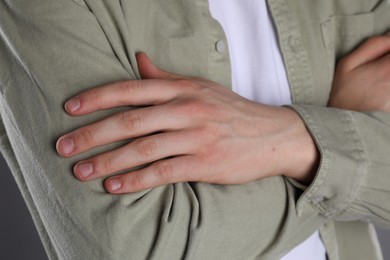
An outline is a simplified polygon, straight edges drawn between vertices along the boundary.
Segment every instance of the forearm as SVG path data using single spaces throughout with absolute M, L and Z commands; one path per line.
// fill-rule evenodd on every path
M 68 116 L 63 110 L 62 105 L 67 98 L 90 87 L 114 81 L 132 78 L 117 58 L 95 18 L 85 9 L 70 1 L 52 2 L 42 0 L 33 4 L 17 2 L 11 6 L 1 6 L 0 24 L 3 31 L 0 50 L 1 114 L 15 158 L 13 162 L 20 167 L 20 172 L 13 172 L 26 180 L 21 187 L 33 197 L 30 202 L 37 210 L 48 236 L 43 238 L 55 251 L 60 259 L 118 259 L 131 257 L 144 259 L 148 257 L 178 259 L 184 256 L 206 259 L 221 257 L 231 258 L 279 255 L 289 249 L 281 242 L 292 236 L 297 244 L 321 225 L 323 218 L 315 213 L 311 214 L 313 221 L 309 223 L 302 221 L 295 216 L 295 189 L 279 177 L 240 186 L 218 186 L 207 184 L 173 184 L 135 194 L 116 196 L 105 193 L 101 180 L 85 183 L 78 182 L 70 172 L 76 160 L 93 156 L 94 150 L 72 159 L 61 158 L 54 150 L 55 140 L 63 133 L 113 114 L 119 110 L 110 110 L 77 118 Z M 63 14 L 72 14 L 73 19 L 50 20 L 52 13 L 45 13 L 42 6 Z M 118 147 L 122 143 L 104 147 L 97 151 L 106 151 Z M 29 41 L 19 39 L 19 34 L 28 35 Z M 303 226 L 299 233 L 295 231 L 298 224 Z M 275 198 L 270 204 L 269 197 Z M 27 25 L 21 21 L 30 21 Z

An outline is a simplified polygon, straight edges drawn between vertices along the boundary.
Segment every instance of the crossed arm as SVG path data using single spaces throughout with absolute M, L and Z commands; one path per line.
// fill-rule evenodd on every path
M 1 104 L 1 115 L 5 128 L 2 132 L 5 141 L 1 145 L 37 223 L 52 258 L 75 259 L 122 259 L 131 256 L 136 258 L 179 259 L 188 256 L 196 259 L 276 257 L 302 241 L 322 224 L 330 216 L 309 206 L 299 218 L 296 213 L 299 191 L 283 178 L 279 177 L 250 182 L 245 185 L 213 185 L 185 182 L 121 196 L 103 193 L 100 178 L 81 183 L 68 174 L 73 163 L 106 151 L 107 146 L 80 153 L 100 144 L 98 139 L 86 145 L 77 142 L 82 130 L 76 130 L 74 142 L 75 152 L 68 155 L 68 159 L 62 159 L 51 149 L 53 141 L 67 129 L 75 129 L 82 125 L 94 126 L 92 134 L 103 128 L 101 123 L 88 125 L 105 116 L 111 115 L 118 110 L 97 111 L 104 103 L 94 107 L 95 112 L 78 118 L 67 116 L 59 105 L 63 99 L 93 85 L 100 85 L 117 80 L 134 79 L 133 68 L 122 63 L 137 49 L 143 48 L 135 42 L 126 46 L 112 34 L 104 34 L 112 28 L 104 13 L 91 14 L 88 8 L 79 7 L 72 1 L 2 1 L 0 5 L 2 38 L 0 42 Z M 221 182 L 243 182 L 273 174 L 279 170 L 268 165 L 267 159 L 255 157 L 246 150 L 257 140 L 258 133 L 273 134 L 276 127 L 283 133 L 284 122 L 268 118 L 281 116 L 297 127 L 291 131 L 312 144 L 298 117 L 289 110 L 254 104 L 216 86 L 210 87 L 202 80 L 177 80 L 169 77 L 164 82 L 179 83 L 192 88 L 176 92 L 178 97 L 166 102 L 185 107 L 191 101 L 194 109 L 182 110 L 186 125 L 174 129 L 165 126 L 150 134 L 136 133 L 139 137 L 134 144 L 145 138 L 181 132 L 209 148 L 228 153 L 232 146 L 227 140 L 243 141 L 245 149 L 236 151 L 242 164 L 239 171 L 233 172 L 229 167 L 238 162 L 225 160 L 226 166 L 212 165 L 217 172 L 230 172 L 230 176 L 214 177 L 212 173 L 197 169 L 204 181 Z M 149 182 L 136 181 L 138 187 L 126 182 L 130 175 L 117 175 L 123 186 L 116 193 L 124 193 L 148 187 L 186 180 L 200 180 L 199 176 L 180 176 L 174 180 L 168 178 L 188 172 L 195 163 L 188 165 L 183 173 L 171 167 L 165 168 L 167 179 L 159 179 L 154 163 L 137 176 L 149 177 Z M 355 212 L 348 209 L 360 207 L 355 195 L 336 214 L 341 212 L 349 218 L 368 216 L 388 224 L 387 204 L 366 203 Z M 119 152 L 116 163 L 125 168 L 154 160 L 145 156 L 134 157 L 130 144 L 111 152 Z M 360 127 L 365 121 L 378 127 L 382 133 L 374 144 L 381 142 L 388 136 L 380 120 L 357 113 Z M 192 112 L 206 102 L 211 103 L 209 114 L 220 111 L 225 121 L 217 121 L 203 110 L 202 117 Z M 234 175 L 250 168 L 249 161 L 259 163 L 268 171 L 257 175 L 262 169 L 241 178 Z M 145 58 L 145 77 L 153 78 L 139 83 L 156 82 L 155 76 L 168 76 L 155 70 Z M 197 160 L 214 160 L 226 155 L 202 153 L 193 146 Z M 159 110 L 165 104 L 149 103 L 133 103 L 142 107 L 137 112 Z M 179 159 L 185 150 L 168 154 L 156 154 L 159 159 Z M 116 138 L 128 138 L 129 131 L 118 137 L 110 132 L 100 136 L 105 143 Z M 269 155 L 264 148 L 272 148 L 271 141 L 261 140 L 260 154 Z M 163 114 L 163 123 L 178 122 L 171 114 Z M 212 136 L 188 133 L 211 129 L 215 129 Z M 236 129 L 225 111 L 235 111 Z M 325 108 L 338 121 L 346 119 L 331 109 Z M 108 168 L 95 177 L 104 177 L 117 170 Z M 208 99 L 195 90 L 212 93 L 213 100 Z M 184 147 L 175 136 L 173 149 Z M 251 124 L 249 129 L 241 129 L 244 118 Z M 242 117 L 242 110 L 255 111 L 248 117 Z M 277 143 L 275 154 L 282 148 L 288 143 Z M 227 102 L 233 103 L 227 109 L 216 109 Z M 80 93 L 80 111 L 86 106 Z M 238 132 L 242 138 L 237 140 L 230 134 Z M 195 92 L 186 100 L 184 91 Z M 90 6 L 99 5 L 100 1 L 88 1 Z M 276 168 L 282 166 L 284 160 L 277 160 Z M 122 85 L 118 83 L 105 87 L 109 89 Z M 112 1 L 112 12 L 118 11 Z M 133 105 L 127 102 L 113 106 Z M 175 85 L 166 89 L 182 89 Z M 284 165 L 285 169 L 293 169 L 292 165 Z M 141 151 L 150 151 L 147 144 Z M 275 141 L 284 139 L 276 134 Z M 100 154 L 102 162 L 107 154 Z M 261 117 L 262 122 L 251 122 Z M 164 89 L 159 95 L 164 95 L 168 91 Z M 387 160 L 380 158 L 378 165 Z M 222 147 L 215 147 L 215 143 L 220 143 Z M 28 39 L 19 39 L 24 34 Z M 364 193 L 364 199 L 371 198 Z M 113 26 L 122 24 L 120 20 Z M 121 81 L 126 85 L 131 81 Z M 193 86 L 200 82 L 203 86 Z M 375 174 L 381 169 L 375 168 Z M 116 125 L 120 129 L 119 121 Z
M 203 79 L 175 75 L 156 68 L 144 53 L 139 53 L 137 59 L 140 73 L 144 80 L 126 81 L 118 82 L 86 91 L 69 100 L 65 105 L 65 111 L 74 116 L 79 116 L 110 108 L 122 106 L 140 106 L 141 108 L 120 113 L 62 136 L 57 143 L 57 150 L 63 157 L 70 157 L 102 145 L 131 138 L 138 138 L 122 147 L 79 162 L 73 167 L 74 174 L 80 180 L 85 181 L 108 176 L 120 171 L 149 163 L 145 168 L 108 178 L 105 182 L 106 191 L 116 194 L 134 192 L 171 183 L 184 182 L 203 182 L 221 184 L 240 184 L 263 178 L 282 174 L 309 185 L 314 177 L 317 169 L 320 155 L 313 140 L 300 117 L 290 108 L 263 105 L 246 99 L 213 82 Z M 357 111 L 390 111 L 390 72 L 390 35 L 373 37 L 340 62 L 336 74 L 328 106 Z

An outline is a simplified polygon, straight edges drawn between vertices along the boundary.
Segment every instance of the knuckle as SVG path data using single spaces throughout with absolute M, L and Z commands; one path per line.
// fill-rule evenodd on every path
M 126 111 L 128 112 L 122 112 L 119 116 L 119 120 L 120 122 L 127 130 L 132 131 L 140 126 L 141 122 L 141 118 L 139 114 L 135 112 L 131 111 Z
M 128 179 L 128 183 L 132 190 L 141 190 L 142 188 L 143 182 L 142 177 L 142 173 L 138 172 L 133 172 L 135 173 L 129 173 L 131 174 L 131 178 Z
M 182 87 L 187 87 L 192 86 L 192 82 L 190 80 L 186 79 L 180 79 L 176 80 L 176 82 L 177 86 Z
M 194 132 L 195 132 L 197 136 L 201 136 L 203 141 L 205 142 L 201 145 L 210 148 L 212 147 L 208 147 L 213 145 L 212 142 L 214 142 L 215 137 L 217 137 L 213 134 L 215 133 L 209 123 L 206 125 L 200 126 L 196 128 Z
M 212 123 L 207 125 L 207 128 L 205 128 L 205 131 L 214 138 L 218 138 L 217 139 L 230 137 L 232 136 L 232 132 L 229 126 L 226 126 L 222 124 L 216 123 Z
M 91 129 L 87 128 L 84 128 L 77 133 L 77 137 L 78 141 L 84 145 L 89 146 L 93 146 L 94 144 L 94 137 L 92 132 Z
M 194 98 L 187 101 L 185 105 L 185 110 L 191 113 L 198 112 L 200 111 L 203 105 L 203 102 L 200 100 Z
M 101 103 L 102 97 L 99 90 L 97 89 L 93 89 L 79 96 L 79 98 L 81 103 L 89 103 L 97 106 Z
M 193 115 L 201 116 L 202 117 L 214 114 L 215 112 L 215 105 L 210 103 L 205 100 L 198 98 L 193 98 L 186 100 L 187 101 L 181 105 L 183 106 L 179 109 L 186 114 Z
M 123 93 L 131 93 L 140 88 L 141 86 L 140 81 L 136 80 L 128 80 L 120 82 L 120 91 Z
M 206 148 L 197 155 L 195 161 L 197 165 L 207 166 L 212 160 L 213 151 L 210 151 L 212 150 Z M 200 173 L 196 174 L 199 175 L 199 174 Z
M 115 166 L 114 159 L 113 157 L 103 153 L 95 156 L 90 159 L 90 161 L 92 164 L 97 175 L 106 175 L 115 171 L 114 166 Z
M 201 87 L 201 85 L 197 84 L 193 81 L 188 79 L 180 79 L 176 80 L 176 82 L 177 86 L 181 89 L 190 90 L 199 90 Z
M 144 157 L 148 157 L 152 155 L 156 152 L 158 147 L 157 144 L 156 140 L 152 139 L 150 140 L 146 140 L 140 139 L 136 141 L 135 148 L 137 152 L 137 153 Z
M 166 181 L 174 180 L 173 179 L 174 175 L 174 171 L 172 163 L 165 161 L 161 161 L 161 162 L 155 164 L 157 174 L 160 179 Z
M 114 165 L 112 160 L 114 159 L 110 157 L 105 157 L 107 158 L 101 158 L 103 159 L 99 160 L 99 164 L 101 164 L 104 172 L 110 173 L 114 171 L 113 166 Z

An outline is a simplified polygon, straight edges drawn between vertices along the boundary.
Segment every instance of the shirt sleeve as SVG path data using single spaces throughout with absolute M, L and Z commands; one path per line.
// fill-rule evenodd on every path
M 390 170 L 389 151 L 390 129 L 390 114 L 382 112 L 361 113 L 337 109 L 311 106 L 293 105 L 292 107 L 301 116 L 315 141 L 321 154 L 321 159 L 318 171 L 313 182 L 299 199 L 297 205 L 297 210 L 300 215 L 308 206 L 313 207 L 322 215 L 340 220 L 367 220 L 384 227 L 390 227 Z
M 135 53 L 140 50 L 151 51 L 162 63 L 174 67 L 173 63 L 183 64 L 180 68 L 192 68 L 195 75 L 204 76 L 208 52 L 192 40 L 209 42 L 203 27 L 190 24 L 202 21 L 201 12 L 197 13 L 198 1 L 182 1 L 180 5 L 162 5 L 160 1 L 133 1 L 135 8 L 126 8 L 126 15 L 119 1 L 106 1 L 90 0 L 87 7 L 84 1 L 68 0 L 58 1 L 36 0 L 32 1 L 0 1 L 0 112 L 6 132 L 7 146 L 0 147 L 10 163 L 13 172 L 30 208 L 38 219 L 41 236 L 51 259 L 277 259 L 303 241 L 333 215 L 324 214 L 310 203 L 306 204 L 300 215 L 296 214 L 296 203 L 302 192 L 282 177 L 273 177 L 243 185 L 214 185 L 198 183 L 183 183 L 173 184 L 137 193 L 118 196 L 105 193 L 101 179 L 85 183 L 77 181 L 72 175 L 72 166 L 78 161 L 100 153 L 114 149 L 130 141 L 107 145 L 73 158 L 63 159 L 55 153 L 55 143 L 58 136 L 116 113 L 120 109 L 112 109 L 77 118 L 66 115 L 62 106 L 66 99 L 88 88 L 120 80 L 136 79 Z M 350 149 L 358 152 L 338 165 L 357 168 L 355 157 L 362 158 L 365 150 L 358 143 Z M 162 35 L 160 26 L 151 28 L 143 26 L 156 25 L 155 16 L 150 16 L 151 10 L 159 14 L 158 18 L 164 25 Z M 177 30 L 180 19 L 185 20 L 184 29 Z M 346 148 L 340 161 L 350 156 Z M 172 63 L 168 51 L 172 52 L 175 59 Z M 364 182 L 360 172 L 357 182 Z M 333 138 L 324 138 L 324 142 L 332 142 Z M 189 62 L 187 50 L 193 53 Z M 171 16 L 185 14 L 175 20 Z M 176 44 L 173 51 L 171 38 Z M 120 1 L 127 5 L 131 1 Z
M 155 25 L 154 16 L 149 15 L 150 9 L 159 10 L 163 7 L 159 1 L 151 1 L 148 9 L 141 2 L 132 14 L 138 17 L 128 30 L 122 8 L 118 1 L 87 1 L 96 12 L 92 13 L 81 1 L 66 0 L 62 1 L 37 0 L 33 1 L 0 1 L 0 112 L 7 135 L 2 134 L 1 150 L 5 157 L 33 215 L 50 259 L 276 259 L 304 240 L 322 225 L 326 218 L 310 208 L 299 218 L 296 213 L 296 199 L 301 192 L 282 177 L 269 178 L 244 185 L 216 185 L 197 183 L 183 183 L 173 184 L 137 193 L 118 196 L 105 193 L 101 179 L 83 183 L 73 177 L 72 168 L 77 161 L 125 145 L 129 140 L 98 148 L 73 158 L 63 159 L 55 152 L 55 141 L 63 134 L 129 108 L 111 109 L 80 117 L 70 117 L 63 109 L 63 103 L 70 97 L 88 88 L 120 80 L 136 79 L 134 67 L 135 53 L 139 50 L 149 50 L 162 60 L 169 63 L 164 57 L 172 45 L 160 32 L 160 26 L 145 34 L 143 24 Z M 198 38 L 197 30 L 188 30 L 190 36 L 178 34 L 176 23 L 170 24 L 173 14 L 168 6 L 165 12 L 158 12 L 164 23 L 164 32 L 183 44 L 174 49 L 175 54 L 190 46 L 197 55 L 193 55 L 189 64 L 187 55 L 175 55 L 175 61 L 188 67 L 201 76 L 208 53 L 200 49 L 191 37 Z M 198 1 L 185 1 L 173 7 L 185 9 L 173 13 L 178 15 L 188 11 L 192 17 L 197 15 L 195 6 Z M 210 42 L 206 36 L 196 41 Z M 187 21 L 201 21 L 195 17 Z M 131 13 L 133 8 L 125 8 Z M 151 36 L 160 38 L 151 40 Z

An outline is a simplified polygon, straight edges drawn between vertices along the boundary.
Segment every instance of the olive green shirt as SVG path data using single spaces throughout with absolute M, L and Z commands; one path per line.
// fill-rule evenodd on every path
M 215 185 L 199 183 L 180 183 L 122 196 L 106 194 L 101 179 L 82 184 L 73 177 L 71 170 L 76 161 L 119 146 L 126 142 L 108 145 L 70 159 L 61 158 L 56 154 L 54 145 L 57 138 L 67 132 L 127 108 L 109 110 L 82 117 L 71 117 L 64 112 L 63 103 L 70 97 L 88 88 L 124 79 L 139 79 L 135 55 L 139 51 L 146 51 L 155 63 L 166 70 L 185 75 L 203 77 L 220 83 L 227 87 L 231 86 L 229 51 L 218 51 L 215 43 L 227 40 L 221 27 L 209 14 L 208 0 L 0 0 L 0 113 L 1 117 L 0 146 L 27 203 L 50 259 L 278 259 L 319 229 L 330 259 L 382 259 L 372 222 L 383 227 L 390 227 L 390 115 L 382 112 L 362 113 L 326 108 L 336 61 L 370 36 L 383 33 L 390 29 L 390 7 L 387 0 L 268 0 L 269 8 L 276 27 L 292 93 L 293 107 L 302 117 L 316 142 L 321 154 L 321 162 L 315 179 L 308 189 L 282 176 L 256 181 L 245 185 Z

